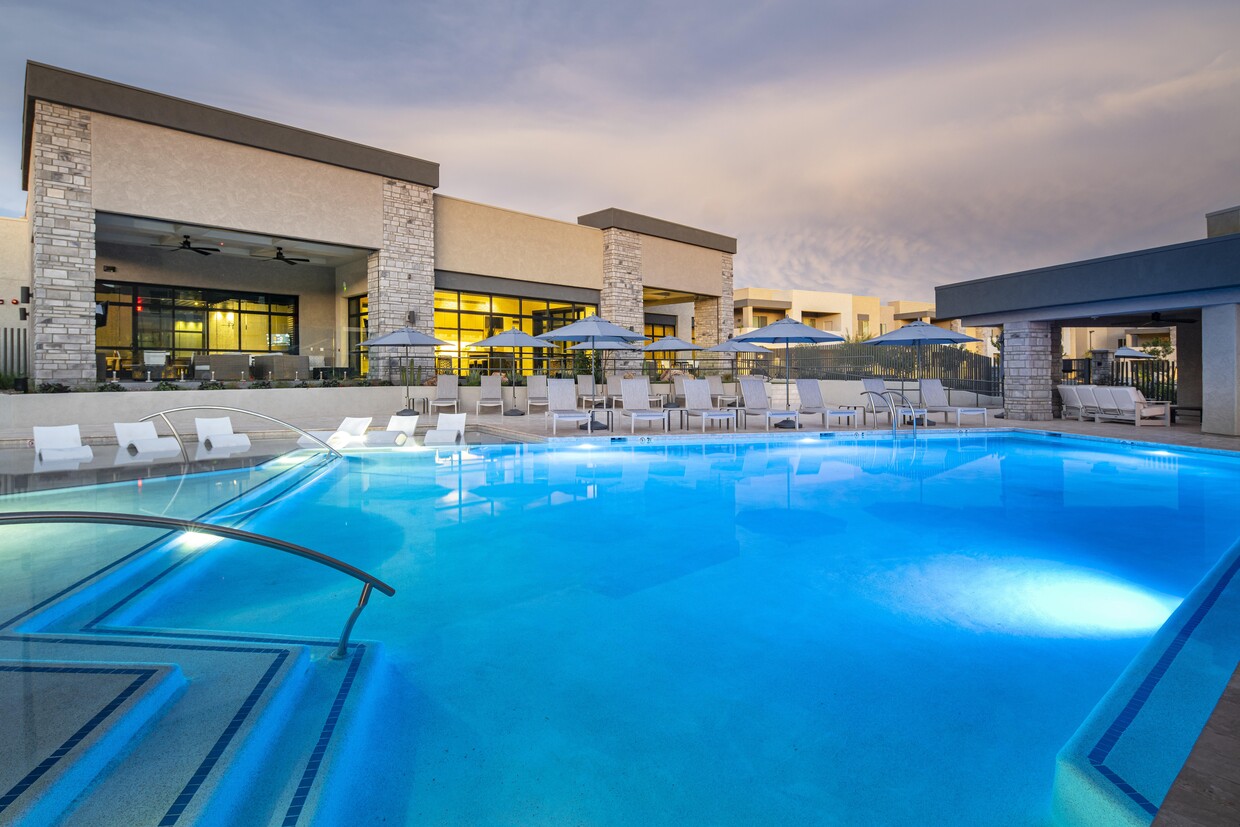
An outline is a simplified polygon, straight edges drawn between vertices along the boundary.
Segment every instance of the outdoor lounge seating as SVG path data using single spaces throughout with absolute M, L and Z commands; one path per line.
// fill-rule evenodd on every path
M 742 377 L 740 381 L 743 403 L 742 412 L 744 417 L 753 416 L 761 416 L 764 420 L 766 430 L 770 430 L 772 420 L 777 421 L 791 420 L 798 428 L 800 415 L 797 411 L 785 409 L 774 409 L 770 408 L 766 387 L 766 383 L 759 379 L 751 377 Z
M 451 446 L 463 444 L 466 419 L 466 414 L 440 414 L 437 419 L 436 427 L 425 434 L 423 442 L 424 446 Z
M 400 446 L 404 445 L 413 437 L 419 417 L 415 414 L 409 415 L 396 414 L 390 417 L 386 427 L 382 430 L 367 432 L 364 436 L 364 443 L 367 447 Z
M 459 413 L 458 376 L 454 374 L 439 374 L 436 378 L 436 393 L 434 398 L 430 400 L 429 404 L 432 411 L 444 408 L 451 407 L 454 413 Z
M 636 424 L 639 420 L 649 422 L 662 421 L 664 431 L 669 429 L 668 410 L 650 408 L 650 393 L 648 381 L 644 377 L 637 379 L 622 379 L 623 415 L 630 418 L 631 426 L 631 433 L 635 433 Z
M 833 407 L 826 404 L 822 396 L 821 384 L 816 379 L 797 379 L 796 384 L 801 403 L 799 409 L 799 414 L 811 416 L 820 414 L 824 428 L 830 428 L 831 419 L 846 420 L 855 427 L 857 410 L 853 408 Z
M 34 426 L 32 430 L 36 460 L 46 463 L 62 463 L 75 465 L 93 459 L 92 447 L 82 444 L 79 425 L 73 424 L 61 426 Z
M 595 407 L 601 404 L 606 406 L 606 394 L 598 392 L 593 375 L 578 375 L 576 379 L 578 400 L 583 408 L 590 407 Z
M 222 382 L 229 382 L 244 381 L 251 378 L 251 355 L 244 353 L 213 353 L 203 358 L 210 366 L 210 377 L 214 380 Z
M 1076 387 L 1078 386 L 1062 384 L 1057 387 L 1062 403 L 1061 416 L 1066 419 L 1071 416 L 1079 420 L 1082 419 L 1082 403 Z
M 476 414 L 480 414 L 483 407 L 497 407 L 502 411 L 505 404 L 503 394 L 501 377 L 497 375 L 486 375 L 481 377 L 480 394 L 476 404 Z
M 549 407 L 548 388 L 548 378 L 544 375 L 532 375 L 527 378 L 526 389 L 527 393 L 526 400 L 527 405 L 526 412 L 531 413 L 533 407 L 537 406 L 545 409 Z
M 309 431 L 310 437 L 303 436 L 298 441 L 298 445 L 304 447 L 320 447 L 320 443 L 311 437 L 315 437 L 336 449 L 362 444 L 365 440 L 366 432 L 372 422 L 372 417 L 345 417 L 336 431 Z
M 126 450 L 130 456 L 145 454 L 156 455 L 160 454 L 179 453 L 182 447 L 175 437 L 160 437 L 152 421 L 131 423 L 113 423 L 118 445 Z
M 954 412 L 956 416 L 956 426 L 961 426 L 961 415 L 981 415 L 984 427 L 988 422 L 988 412 L 986 408 L 974 406 L 970 407 L 951 406 L 947 392 L 939 379 L 922 379 L 919 383 L 922 406 L 930 413 L 944 413 L 944 423 L 946 423 L 948 414 Z
M 209 452 L 223 453 L 248 450 L 251 445 L 249 437 L 244 434 L 235 433 L 232 428 L 231 419 L 226 416 L 215 418 L 195 418 L 195 429 L 201 446 Z
M 700 417 L 702 421 L 702 431 L 705 432 L 707 423 L 711 421 L 718 422 L 724 426 L 730 421 L 734 431 L 737 426 L 738 411 L 734 408 L 726 410 L 715 408 L 711 397 L 710 384 L 707 380 L 690 379 L 684 382 L 685 401 L 684 416 L 688 418 Z
M 557 426 L 560 421 L 587 423 L 587 430 L 592 430 L 593 422 L 593 413 L 583 411 L 577 406 L 576 389 L 576 382 L 571 379 L 551 379 L 546 381 L 548 386 L 548 402 L 545 416 L 551 417 L 553 435 L 557 434 Z
M 739 403 L 739 396 L 733 393 L 729 395 L 725 388 L 722 377 L 716 374 L 711 374 L 706 377 L 709 387 L 713 403 L 716 407 L 735 406 Z
M 1169 427 L 1171 423 L 1170 419 L 1171 405 L 1167 402 L 1152 402 L 1145 400 L 1137 389 L 1126 386 L 1105 387 L 1100 386 L 1095 389 L 1095 395 L 1099 402 L 1100 408 L 1094 415 L 1095 422 L 1110 421 L 1120 421 L 1131 422 L 1136 426 L 1140 426 L 1143 420 L 1160 419 L 1163 425 Z M 1111 401 L 1108 405 L 1103 403 L 1101 396 L 1109 396 Z

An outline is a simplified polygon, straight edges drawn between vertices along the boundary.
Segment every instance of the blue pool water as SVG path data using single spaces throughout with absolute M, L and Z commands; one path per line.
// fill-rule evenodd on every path
M 374 598 L 355 635 L 382 642 L 391 667 L 374 693 L 369 730 L 349 733 L 362 801 L 393 824 L 1046 824 L 1055 755 L 1169 614 L 1240 535 L 1240 465 L 1231 458 L 1063 439 L 991 435 L 888 441 L 874 439 L 604 446 L 493 446 L 462 453 L 377 453 L 347 458 L 296 494 L 261 510 L 243 526 L 337 555 L 396 586 L 396 598 Z M 127 624 L 334 637 L 356 594 L 353 584 L 332 572 L 250 548 L 220 545 L 161 582 L 112 621 Z

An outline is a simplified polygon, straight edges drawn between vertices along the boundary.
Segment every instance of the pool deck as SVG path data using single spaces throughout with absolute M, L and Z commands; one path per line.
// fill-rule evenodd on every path
M 1240 668 L 1236 671 L 1165 800 L 1154 827 L 1205 827 L 1240 824 Z M 1203 434 L 1196 423 L 1170 426 L 1083 422 L 1072 420 L 1029 422 L 991 418 L 986 428 L 1053 432 L 1202 449 L 1240 452 L 1240 438 Z M 540 413 L 511 418 L 494 413 L 478 415 L 469 412 L 467 441 L 541 443 L 552 439 L 550 419 Z M 37 477 L 30 472 L 33 455 L 28 431 L 0 430 L 0 477 Z M 674 426 L 669 433 L 642 423 L 633 433 L 624 417 L 616 411 L 613 429 L 589 435 L 572 425 L 565 426 L 558 436 L 568 438 L 648 437 L 655 441 L 665 436 L 683 439 L 701 435 L 700 425 L 684 429 Z M 250 431 L 256 443 L 247 460 L 257 461 L 294 446 L 285 433 Z M 90 444 L 116 447 L 111 427 L 82 427 L 83 440 Z M 330 430 L 338 424 L 338 417 L 299 416 L 293 424 L 308 430 Z M 113 474 L 107 481 L 120 478 L 106 458 L 107 451 L 96 451 L 96 459 L 86 471 Z M 807 422 L 796 433 L 805 436 L 822 432 L 853 433 L 861 429 L 837 427 L 829 430 Z M 737 430 L 742 435 L 757 436 L 767 433 L 760 418 L 750 417 L 749 427 Z M 52 485 L 71 485 L 105 480 L 68 474 L 60 481 L 47 480 Z M 136 466 L 130 473 L 139 476 L 160 472 L 160 465 Z M 164 473 L 180 473 L 181 464 L 174 459 L 165 462 Z M 957 431 L 956 425 L 939 423 L 925 432 Z M 980 431 L 984 427 L 972 417 L 960 430 Z M 733 432 L 708 427 L 706 437 L 725 436 Z M 890 425 L 864 429 L 873 434 L 890 433 Z M 432 419 L 425 416 L 418 430 L 423 432 Z M 375 416 L 375 425 L 382 427 L 387 416 Z M 776 429 L 770 433 L 777 436 L 790 433 Z M 4 485 L 2 490 L 13 491 L 13 485 Z

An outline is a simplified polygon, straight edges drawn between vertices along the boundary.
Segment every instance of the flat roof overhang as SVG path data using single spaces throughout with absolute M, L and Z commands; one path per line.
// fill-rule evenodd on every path
M 734 301 L 734 308 L 739 309 L 749 307 L 757 309 L 788 310 L 792 309 L 792 302 L 779 300 L 765 299 L 749 299 L 747 298 Z M 827 311 L 818 311 L 821 313 L 827 313 Z
M 439 184 L 439 167 L 437 163 L 376 148 L 221 109 L 28 60 L 26 68 L 22 169 L 23 188 L 27 187 L 32 136 L 34 101 L 41 100 L 243 145 L 436 188 Z
M 737 239 L 731 237 L 615 208 L 611 208 L 578 217 L 579 224 L 600 229 L 615 228 L 733 254 L 737 253 Z
M 1020 321 L 1056 321 L 1202 307 L 1215 304 L 1240 303 L 1240 234 L 1235 234 L 936 287 L 936 315 L 941 318 L 957 318 L 969 326 L 985 326 Z

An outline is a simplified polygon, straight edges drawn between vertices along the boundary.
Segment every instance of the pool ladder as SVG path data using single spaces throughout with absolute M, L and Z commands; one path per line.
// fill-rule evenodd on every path
M 200 405 L 196 406 L 187 406 L 164 410 L 146 416 L 139 420 L 144 422 L 159 417 L 168 427 L 179 446 L 185 463 L 189 464 L 189 455 L 181 436 L 168 418 L 168 414 L 190 411 L 223 411 L 248 415 L 276 423 L 320 444 L 336 459 L 344 458 L 341 452 L 320 438 L 286 421 L 254 411 L 233 407 L 213 405 Z
M 915 407 L 906 395 L 899 391 L 888 390 L 881 393 L 870 391 L 863 391 L 861 396 L 871 396 L 883 400 L 889 412 L 893 439 L 897 437 L 898 431 L 899 418 L 905 416 L 909 417 L 912 423 L 912 436 L 916 438 L 919 417 L 927 416 L 927 409 Z M 903 402 L 898 407 L 892 397 L 897 397 Z
M 394 596 L 395 589 L 372 575 L 345 562 L 305 547 L 267 536 L 230 527 L 168 517 L 107 512 L 34 511 L 0 514 L 0 524 L 97 524 L 160 528 L 189 533 L 204 534 L 246 542 L 307 559 L 350 576 L 363 583 L 359 600 L 349 617 L 339 638 L 337 646 L 331 655 L 334 660 L 346 657 L 350 636 L 357 619 L 368 603 L 372 590 L 376 589 L 387 596 Z

